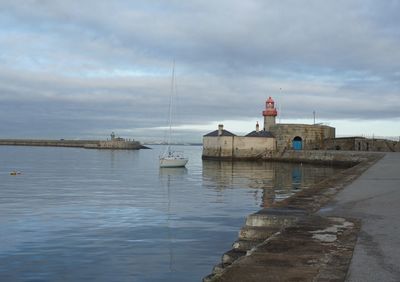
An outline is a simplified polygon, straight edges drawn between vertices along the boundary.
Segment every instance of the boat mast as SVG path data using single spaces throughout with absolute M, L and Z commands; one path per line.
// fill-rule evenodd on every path
M 175 70 L 175 60 L 173 60 L 173 64 L 171 82 L 170 94 L 169 109 L 169 128 L 167 144 L 168 144 L 168 153 L 170 150 L 171 141 L 172 129 L 172 112 L 173 102 L 174 88 L 175 80 L 174 76 Z

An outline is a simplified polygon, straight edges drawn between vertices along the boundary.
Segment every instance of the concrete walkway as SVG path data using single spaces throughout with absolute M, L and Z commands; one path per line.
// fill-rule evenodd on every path
M 355 218 L 361 220 L 361 228 L 351 262 L 346 281 L 400 281 L 400 153 L 388 153 L 379 161 L 352 183 L 336 195 L 333 202 L 321 210 L 320 214 L 325 216 L 340 216 L 348 218 Z

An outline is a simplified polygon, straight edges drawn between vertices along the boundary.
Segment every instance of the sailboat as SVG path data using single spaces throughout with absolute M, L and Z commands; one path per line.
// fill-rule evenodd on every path
M 160 163 L 160 167 L 164 168 L 167 167 L 185 167 L 188 161 L 188 158 L 183 155 L 183 152 L 175 151 L 173 150 L 171 146 L 172 124 L 172 114 L 173 98 L 175 91 L 175 61 L 173 64 L 171 84 L 171 93 L 169 107 L 169 127 L 167 147 L 164 153 L 160 157 L 159 161 Z

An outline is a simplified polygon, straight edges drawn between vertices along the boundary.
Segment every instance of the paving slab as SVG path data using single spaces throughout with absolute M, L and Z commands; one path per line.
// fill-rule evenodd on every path
M 365 172 L 358 178 L 344 189 L 340 191 L 329 205 L 322 208 L 319 214 L 326 216 L 340 216 L 348 218 L 356 218 L 361 220 L 361 228 L 355 248 L 347 276 L 345 281 L 400 281 L 400 153 L 387 153 L 383 158 Z

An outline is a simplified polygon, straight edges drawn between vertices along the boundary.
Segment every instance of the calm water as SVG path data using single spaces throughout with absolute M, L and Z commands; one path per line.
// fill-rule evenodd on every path
M 210 273 L 214 264 L 218 263 L 222 254 L 230 249 L 247 215 L 302 189 L 338 170 L 328 167 L 316 167 L 305 165 L 257 163 L 201 161 L 201 147 L 184 147 L 185 153 L 191 157 L 186 169 L 159 169 L 158 156 L 164 147 L 154 146 L 153 150 L 127 151 L 90 150 L 73 148 L 17 147 L 0 146 L 0 281 L 200 281 L 202 277 Z M 15 169 L 21 171 L 22 175 L 12 176 L 8 173 Z

